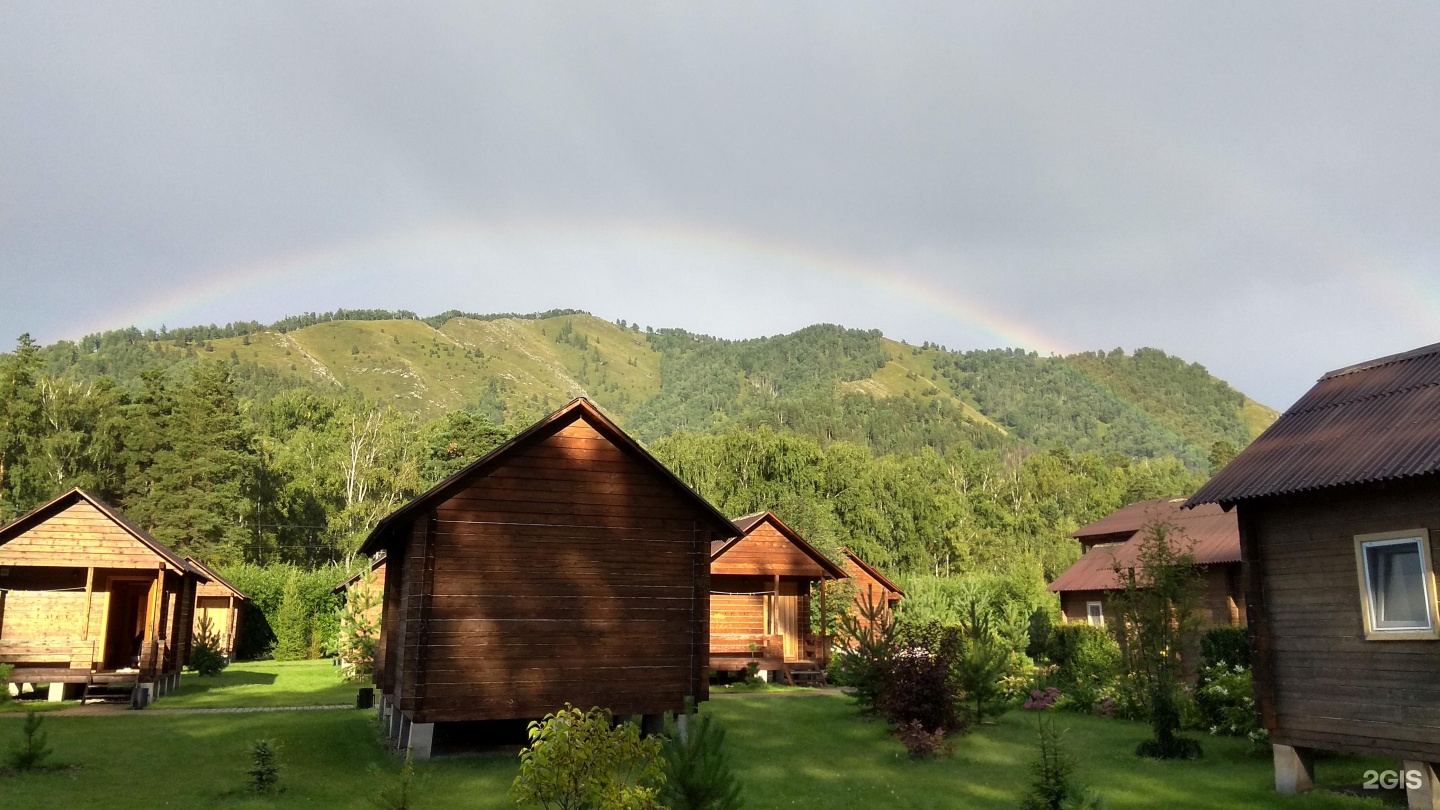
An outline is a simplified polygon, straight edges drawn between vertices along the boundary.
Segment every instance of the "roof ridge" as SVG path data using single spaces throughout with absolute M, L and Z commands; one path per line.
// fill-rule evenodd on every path
M 1436 343 L 1403 352 L 1369 360 L 1330 371 L 1319 377 L 1320 381 L 1369 370 L 1387 365 L 1440 353 L 1440 343 Z
M 1397 388 L 1388 389 L 1346 399 L 1338 400 L 1302 409 L 1293 409 L 1286 411 L 1283 415 L 1318 413 L 1330 409 L 1349 406 L 1359 403 L 1381 399 L 1386 397 L 1404 394 L 1430 387 L 1440 385 L 1440 379 Z M 1321 381 L 1331 378 L 1327 377 Z

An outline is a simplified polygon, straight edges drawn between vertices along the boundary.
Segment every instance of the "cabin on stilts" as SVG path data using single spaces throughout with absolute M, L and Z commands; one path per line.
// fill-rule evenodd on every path
M 876 568 L 866 563 L 863 559 L 847 548 L 842 550 L 845 570 L 854 586 L 854 604 L 851 613 L 861 620 L 871 608 L 878 609 L 882 616 L 893 618 L 895 606 L 905 595 L 903 590 Z
M 733 521 L 740 534 L 731 540 L 717 540 L 710 556 L 711 593 L 710 642 L 711 668 L 717 672 L 741 672 L 753 663 L 769 678 L 783 678 L 788 682 L 823 682 L 830 651 L 830 638 L 812 628 L 811 613 L 812 590 L 821 602 L 817 607 L 825 614 L 826 583 L 847 578 L 845 572 L 769 511 L 745 516 Z
M 243 612 L 249 597 L 228 581 L 194 558 L 186 556 L 185 561 L 210 581 L 199 583 L 195 600 L 193 638 L 198 638 L 207 625 L 217 644 L 219 651 L 227 661 L 233 661 L 243 622 Z
M 711 544 L 737 535 L 735 527 L 584 398 L 575 400 L 382 520 L 361 548 L 365 555 L 386 551 L 384 605 L 375 679 L 383 697 L 378 708 L 393 742 L 416 758 L 561 709 L 567 702 L 581 708 L 604 707 L 619 715 L 640 715 L 649 729 L 658 730 L 664 712 L 683 712 L 687 702 L 708 698 L 709 553 Z
M 209 579 L 111 507 L 81 489 L 74 489 L 0 529 L 0 663 L 15 665 L 8 682 L 17 689 L 47 686 L 50 699 L 86 698 L 117 690 L 128 690 L 134 703 L 141 706 L 177 687 L 191 641 L 193 609 L 197 586 Z
M 1189 506 L 1216 504 L 1237 514 L 1258 721 L 1270 732 L 1278 793 L 1289 794 L 1313 788 L 1316 753 L 1337 752 L 1395 758 L 1411 807 L 1440 808 L 1440 688 L 1440 597 L 1436 590 L 1435 545 L 1440 528 L 1440 344 L 1331 371 L 1190 499 Z

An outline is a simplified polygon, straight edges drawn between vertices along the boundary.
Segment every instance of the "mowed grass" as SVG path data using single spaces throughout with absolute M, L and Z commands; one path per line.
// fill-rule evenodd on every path
M 340 678 L 339 669 L 328 660 L 285 662 L 265 661 L 232 663 L 217 676 L 203 677 L 187 671 L 183 676 L 181 688 L 162 698 L 153 705 L 157 709 L 308 706 L 323 705 L 354 705 L 360 684 L 343 682 Z
M 80 766 L 78 770 L 0 778 L 0 805 L 33 808 L 88 806 L 235 807 L 361 807 L 400 772 L 400 759 L 383 747 L 372 711 L 341 711 L 193 715 L 129 712 L 113 717 L 75 718 L 51 716 L 45 723 L 57 762 Z M 1017 711 L 954 742 L 954 756 L 936 761 L 910 761 L 882 724 L 859 718 L 849 697 L 829 696 L 731 697 L 705 706 L 724 722 L 738 775 L 745 782 L 748 808 L 1013 808 L 1027 776 L 1025 764 L 1033 755 L 1034 714 Z M 1204 760 L 1187 763 L 1157 763 L 1133 757 L 1133 747 L 1147 732 L 1140 723 L 1057 714 L 1080 765 L 1079 778 L 1105 795 L 1107 808 L 1380 808 L 1380 803 L 1323 792 L 1284 799 L 1273 794 L 1269 756 L 1253 754 L 1243 741 L 1206 736 Z M 506 793 L 517 768 L 514 754 L 446 757 L 417 765 L 416 808 L 512 808 Z M 244 794 L 248 744 L 259 738 L 273 739 L 280 745 L 284 793 L 270 799 Z M 1321 761 L 1317 777 L 1322 786 L 1358 784 L 1365 767 L 1394 767 L 1392 762 L 1338 758 Z M 0 723 L 0 750 L 19 735 L 19 723 Z

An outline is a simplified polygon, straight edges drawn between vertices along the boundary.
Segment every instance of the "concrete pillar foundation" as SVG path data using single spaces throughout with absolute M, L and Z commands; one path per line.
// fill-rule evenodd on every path
M 62 683 L 50 683 L 48 687 L 48 701 L 56 703 L 64 701 L 65 688 L 66 684 Z
M 1274 743 L 1273 750 L 1276 792 L 1281 795 L 1293 795 L 1312 790 L 1314 786 L 1314 754 L 1312 750 Z
M 1427 762 L 1405 760 L 1402 764 L 1403 777 L 1406 790 L 1408 810 L 1440 810 L 1440 781 L 1432 764 Z
M 430 759 L 432 755 L 435 723 L 410 723 L 407 719 L 408 737 L 405 749 L 409 757 L 416 762 Z

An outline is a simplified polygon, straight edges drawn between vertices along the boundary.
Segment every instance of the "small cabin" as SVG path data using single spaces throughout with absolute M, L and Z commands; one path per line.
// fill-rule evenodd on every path
M 842 550 L 844 561 L 844 568 L 854 586 L 854 606 L 851 612 L 858 618 L 863 617 L 870 607 L 879 608 L 884 616 L 893 616 L 896 604 L 905 596 L 904 591 L 875 567 L 867 563 L 859 556 L 847 548 Z
M 639 715 L 654 730 L 665 712 L 683 712 L 688 702 L 708 698 L 709 554 L 712 544 L 736 536 L 736 528 L 586 399 L 575 400 L 380 521 L 360 550 L 366 554 L 386 553 L 384 601 L 375 679 L 382 695 L 379 710 L 396 745 L 417 757 L 546 715 L 570 703 L 581 708 L 604 707 L 619 715 Z
M 196 559 L 188 556 L 184 560 L 209 580 L 198 585 L 195 604 L 193 636 L 198 637 L 206 626 L 215 637 L 219 650 L 227 661 L 233 661 L 243 621 L 243 612 L 249 597 L 229 582 Z
M 178 686 L 182 667 L 188 656 L 197 587 L 209 579 L 111 507 L 83 490 L 74 489 L 0 529 L 0 662 L 15 665 L 9 680 L 12 685 L 48 686 L 51 700 L 87 696 L 106 690 L 130 689 L 134 700 L 143 704 Z
M 710 667 L 717 672 L 740 672 L 753 663 L 769 677 L 783 677 L 792 684 L 797 677 L 822 679 L 829 655 L 830 639 L 812 628 L 811 611 L 812 591 L 823 601 L 826 597 L 825 582 L 847 578 L 844 570 L 824 556 L 770 511 L 740 517 L 733 522 L 740 535 L 716 542 L 710 557 L 711 606 L 710 621 Z
M 332 589 L 347 604 L 359 599 L 373 598 L 374 607 L 370 611 L 371 615 L 378 619 L 382 613 L 386 571 L 386 557 L 382 553 L 368 565 Z
M 1237 515 L 1242 552 L 1257 715 L 1273 741 L 1276 789 L 1284 795 L 1312 788 L 1316 753 L 1335 752 L 1392 757 L 1400 763 L 1411 807 L 1433 808 L 1440 791 L 1434 768 L 1440 761 L 1440 602 L 1436 602 L 1435 543 L 1440 532 L 1440 344 L 1331 371 L 1188 501 L 1196 508 L 1214 504 Z
M 1110 595 L 1124 588 L 1119 574 L 1135 567 L 1148 529 L 1157 524 L 1167 524 L 1172 547 L 1193 557 L 1203 582 L 1203 595 L 1197 616 L 1204 626 L 1243 626 L 1246 620 L 1241 580 L 1240 535 L 1234 514 L 1212 504 L 1185 510 L 1186 498 L 1143 501 L 1131 504 L 1071 534 L 1082 546 L 1082 556 L 1049 586 L 1050 591 L 1059 594 L 1064 621 L 1104 626 L 1110 618 Z

